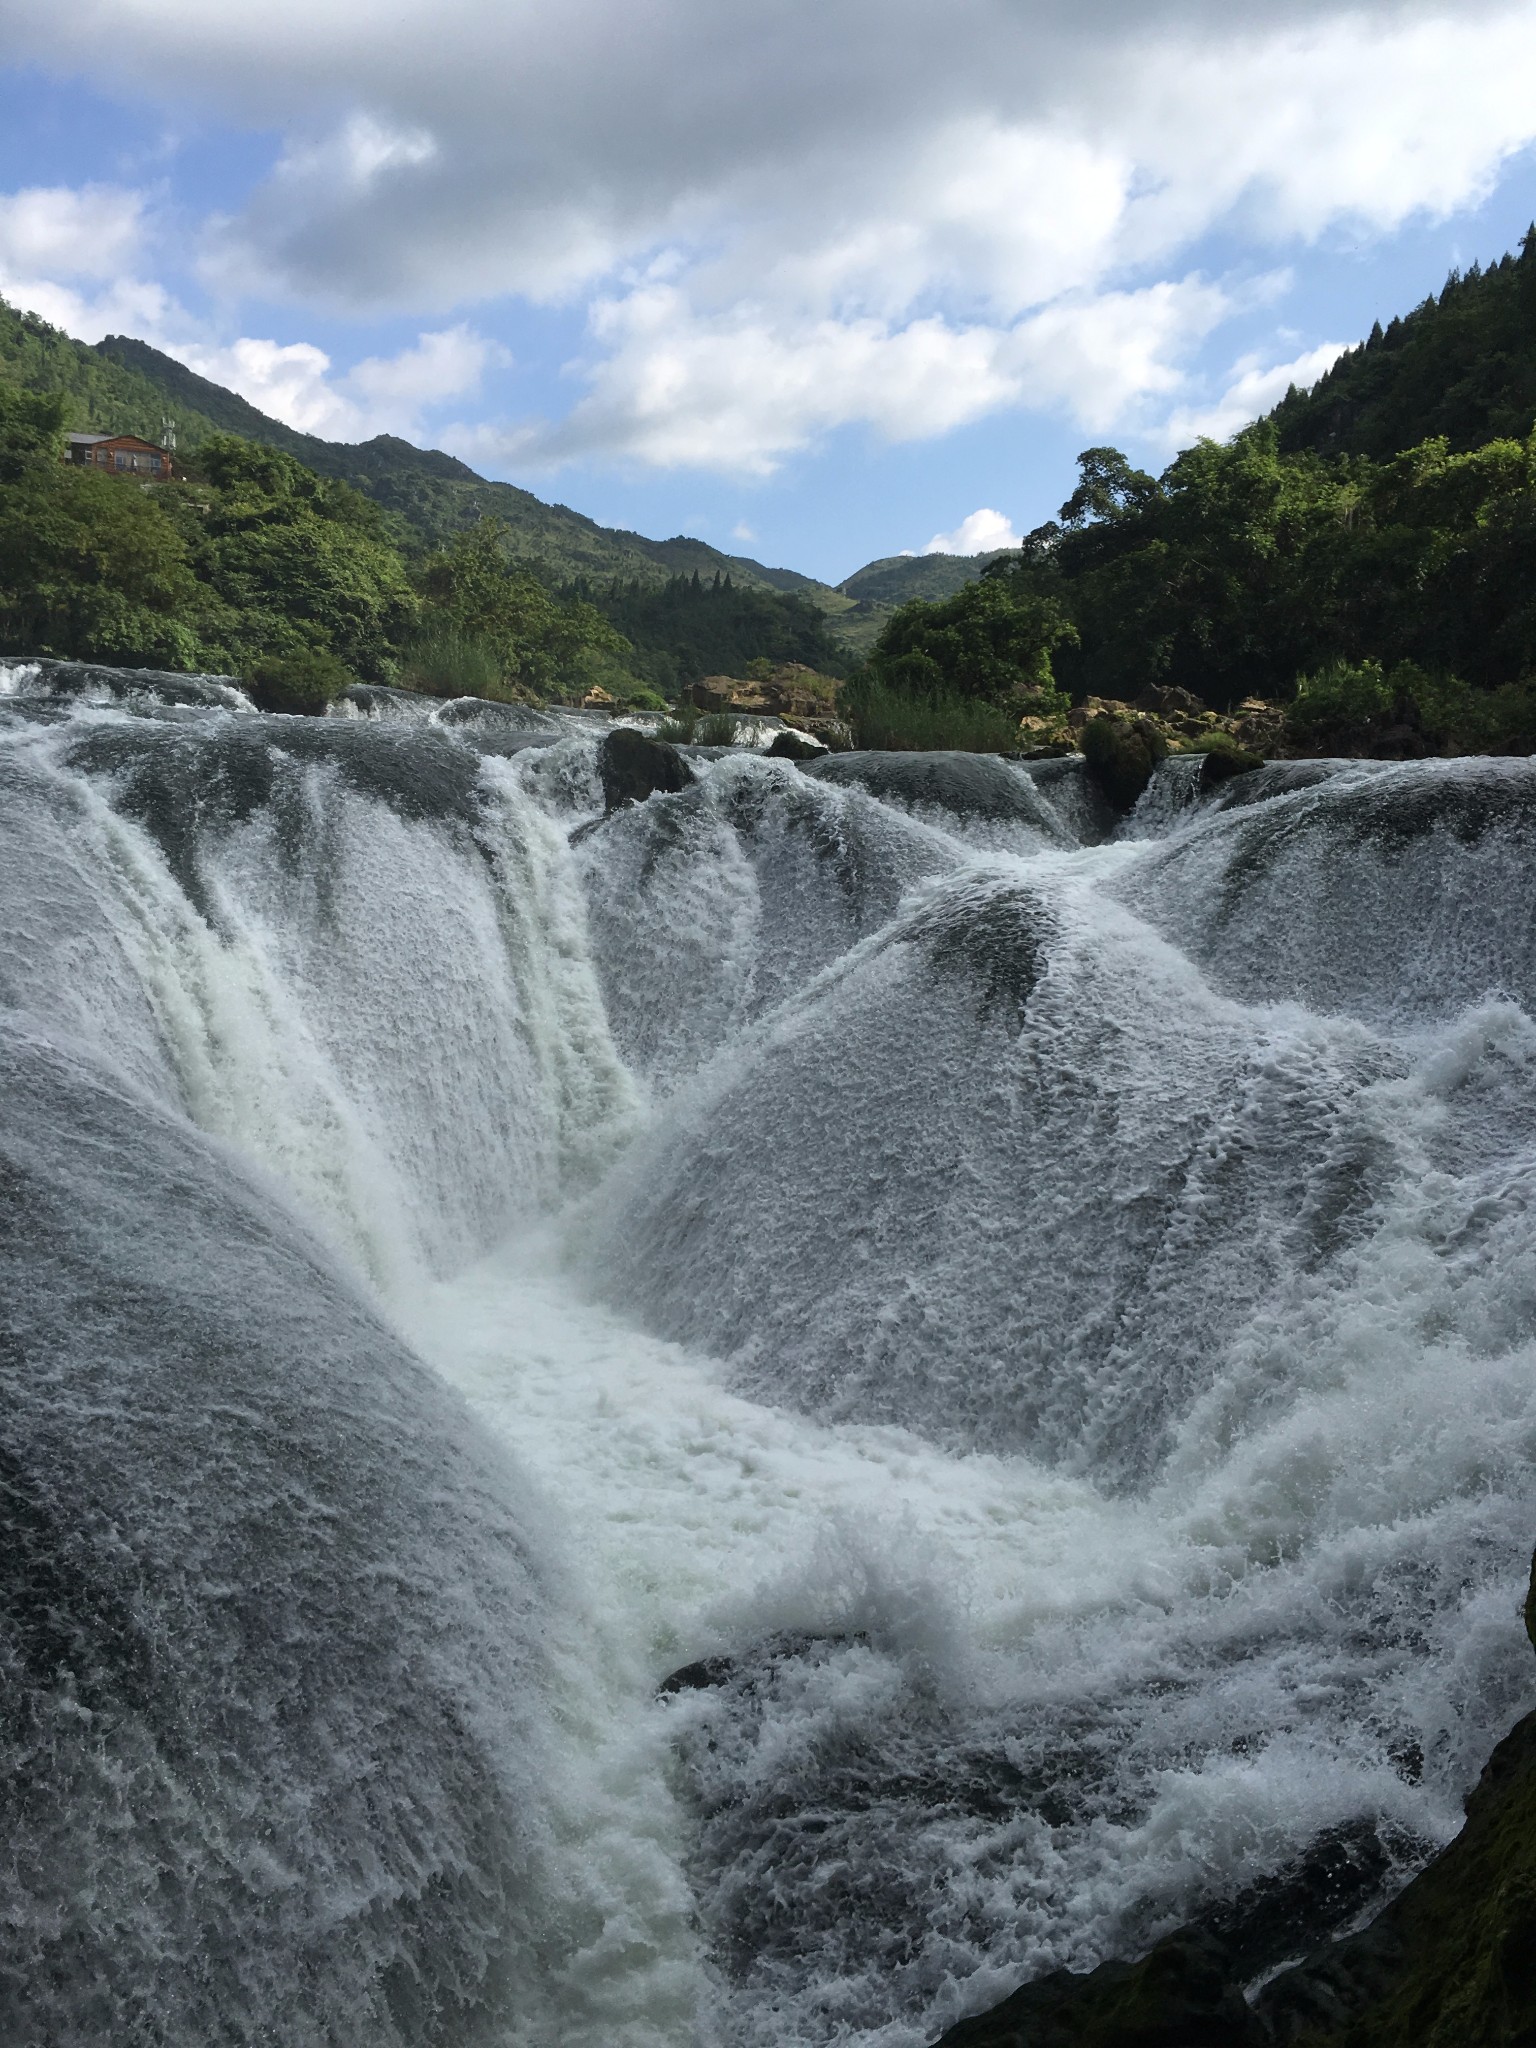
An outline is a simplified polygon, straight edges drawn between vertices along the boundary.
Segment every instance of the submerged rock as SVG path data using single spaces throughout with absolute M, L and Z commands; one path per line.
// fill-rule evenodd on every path
M 629 727 L 618 727 L 605 737 L 598 751 L 598 769 L 601 777 L 606 810 L 611 812 L 624 804 L 643 801 L 655 792 L 676 793 L 695 782 L 695 774 L 672 745 L 651 738 Z

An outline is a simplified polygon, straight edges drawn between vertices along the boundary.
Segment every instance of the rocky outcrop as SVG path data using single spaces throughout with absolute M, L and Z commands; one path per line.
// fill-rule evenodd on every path
M 1060 1970 L 1024 1986 L 992 2011 L 950 2028 L 937 2048 L 1262 2048 L 1536 2048 L 1536 1713 L 1522 1719 L 1494 1752 L 1469 1800 L 1463 1832 L 1363 1929 L 1326 1944 L 1268 1982 L 1250 2005 L 1241 1994 L 1256 1960 L 1231 1933 L 1231 1912 L 1166 1938 L 1137 1963 L 1107 1962 L 1085 1975 Z M 1534 1572 L 1525 1621 L 1536 1643 L 1536 1576 Z
M 649 737 L 630 727 L 618 727 L 606 735 L 598 751 L 598 767 L 603 789 L 605 809 L 609 813 L 628 803 L 643 801 L 653 793 L 682 791 L 696 780 L 695 774 L 673 746 Z
M 744 678 L 721 675 L 706 676 L 688 692 L 694 706 L 707 713 L 734 713 L 746 717 L 777 717 L 790 727 L 808 734 L 829 751 L 847 751 L 853 744 L 851 731 L 837 715 L 837 680 L 799 663 L 785 663 L 772 668 L 765 662 L 752 664 L 755 674 Z

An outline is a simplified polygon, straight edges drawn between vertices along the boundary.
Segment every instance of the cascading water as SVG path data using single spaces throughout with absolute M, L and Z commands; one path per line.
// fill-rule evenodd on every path
M 9 2043 L 518 2043 L 520 2048 L 915 2048 L 1040 1970 L 1136 1951 L 1197 1911 L 1218 1917 L 1257 1977 L 1374 1903 L 1458 1826 L 1460 1796 L 1533 1687 L 1517 1608 L 1536 1510 L 1536 1035 L 1529 875 L 1536 769 L 1526 762 L 1273 767 L 1204 797 L 1170 769 L 1117 838 L 1075 764 L 703 761 L 693 788 L 599 819 L 591 727 L 519 735 L 507 716 L 407 720 L 385 695 L 331 721 L 262 718 L 196 682 L 69 685 L 21 663 L 0 674 L 0 1002 L 6 1009 L 1 1633 L 9 1815 L 0 2032 Z

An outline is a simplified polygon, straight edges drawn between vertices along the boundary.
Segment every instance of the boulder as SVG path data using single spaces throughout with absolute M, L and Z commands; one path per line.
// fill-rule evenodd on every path
M 1240 1989 L 1234 1982 L 1229 1951 L 1216 1937 L 1183 1929 L 1164 1940 L 1136 1965 L 1110 1960 L 1085 1975 L 1058 1970 L 1021 1988 L 989 2014 L 960 2023 L 943 2036 L 937 2048 L 1255 2048 L 1264 2037 L 1256 2032 Z
M 598 751 L 598 768 L 604 793 L 605 809 L 609 813 L 626 804 L 643 801 L 656 792 L 671 793 L 685 789 L 697 779 L 674 746 L 651 738 L 632 728 L 620 726 L 605 736 Z
M 1102 712 L 1088 719 L 1079 730 L 1079 744 L 1093 774 L 1110 803 L 1123 814 L 1130 811 L 1146 788 L 1158 763 L 1165 758 L 1169 750 L 1167 738 L 1159 726 L 1147 718 L 1119 716 Z
M 1239 775 L 1253 771 L 1263 765 L 1263 758 L 1258 754 L 1232 744 L 1211 747 L 1206 753 L 1201 774 L 1201 788 L 1208 790 Z
M 824 756 L 829 750 L 821 741 L 802 731 L 787 729 L 778 733 L 766 751 L 768 757 L 798 761 L 812 760 Z

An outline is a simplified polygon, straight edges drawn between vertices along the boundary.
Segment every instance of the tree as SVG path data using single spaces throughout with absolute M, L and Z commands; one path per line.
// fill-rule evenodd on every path
M 888 621 L 870 657 L 870 668 L 885 687 L 912 696 L 954 694 L 1002 705 L 1053 687 L 1052 652 L 1076 639 L 1076 630 L 1057 599 L 1030 588 L 1020 577 L 982 577 L 940 603 L 917 599 L 901 607 Z
M 536 696 L 550 696 L 570 687 L 592 661 L 616 660 L 628 652 L 628 642 L 584 599 L 560 600 L 528 571 L 508 564 L 506 524 L 495 517 L 484 517 L 423 564 L 420 580 L 425 603 L 423 631 L 432 635 L 454 635 L 462 643 L 480 647 L 492 656 L 504 681 Z
M 64 413 L 62 399 L 0 387 L 0 644 L 22 651 L 140 666 L 191 668 L 198 664 L 203 593 L 188 563 L 185 545 L 153 496 L 110 476 L 65 465 L 59 458 Z

